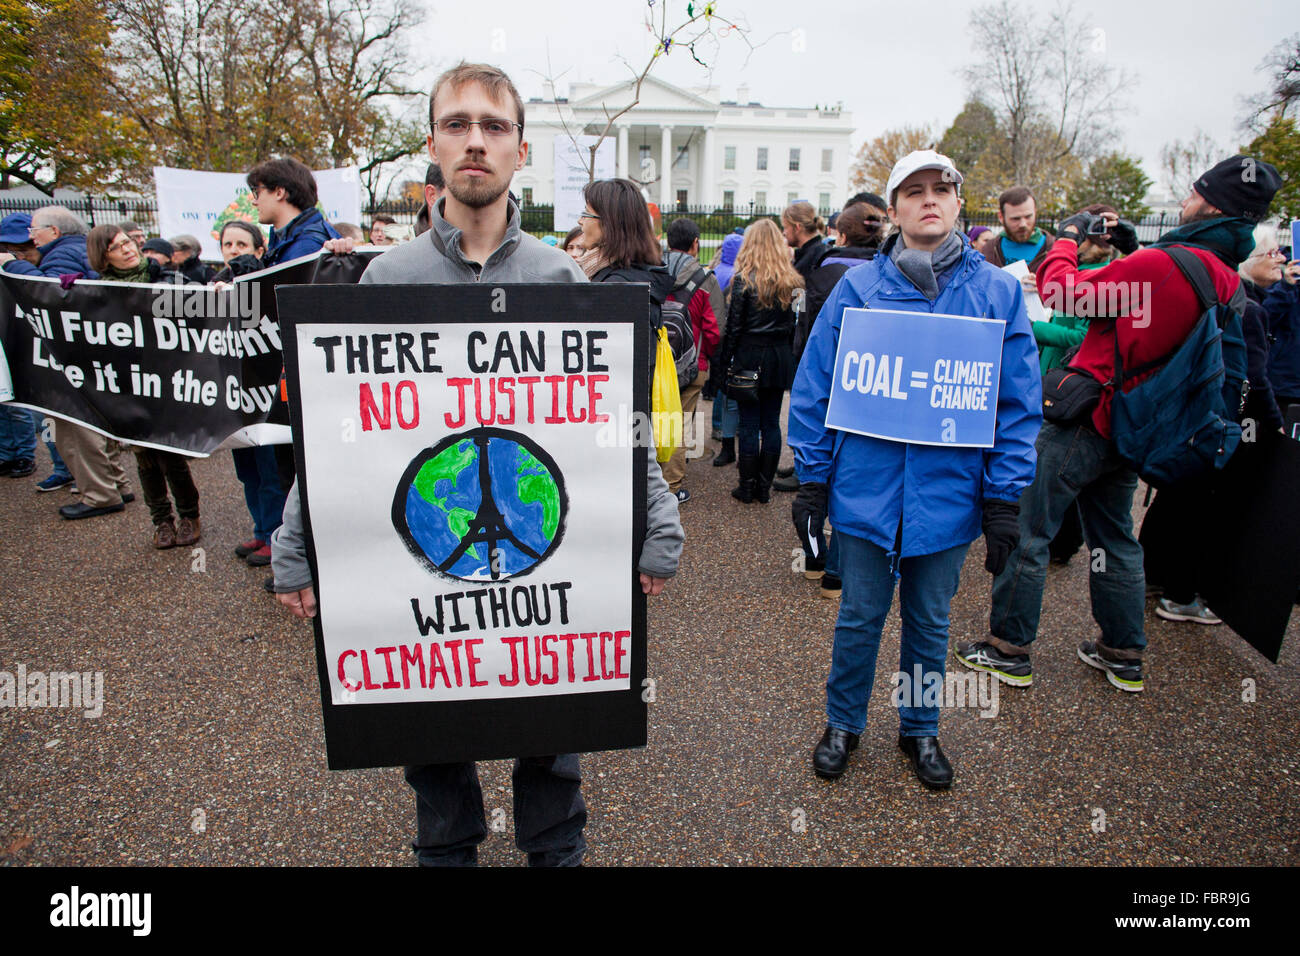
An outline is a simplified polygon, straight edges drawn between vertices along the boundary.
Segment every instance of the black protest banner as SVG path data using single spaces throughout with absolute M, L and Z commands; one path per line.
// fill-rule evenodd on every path
M 12 380 L 13 402 L 81 424 L 121 441 L 199 456 L 210 454 L 233 432 L 263 422 L 287 424 L 287 409 L 279 397 L 282 356 L 274 287 L 316 282 L 318 256 L 312 256 L 241 277 L 225 290 L 197 285 L 143 284 L 80 280 L 66 288 L 57 279 L 0 275 L 0 341 Z M 328 256 L 330 282 L 356 282 L 369 259 L 353 256 Z
M 1300 485 L 1300 443 L 1272 432 L 1261 431 L 1257 441 L 1240 445 L 1217 481 L 1212 498 L 1199 514 L 1185 517 L 1198 523 L 1204 533 L 1197 590 L 1216 615 L 1267 658 L 1276 663 L 1300 585 L 1300 505 L 1295 494 Z
M 635 567 L 646 529 L 647 428 L 648 332 L 644 288 L 618 285 L 458 285 L 440 286 L 283 287 L 278 289 L 300 495 L 319 610 L 314 622 L 328 761 L 332 769 L 448 762 L 644 746 L 646 739 L 645 603 Z

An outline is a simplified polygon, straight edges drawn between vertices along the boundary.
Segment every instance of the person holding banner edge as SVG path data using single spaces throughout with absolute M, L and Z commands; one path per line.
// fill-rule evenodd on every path
M 153 547 L 160 550 L 191 546 L 200 540 L 199 492 L 192 477 L 186 456 L 154 448 L 134 446 L 140 484 L 154 527 Z M 105 280 L 129 283 L 150 283 L 149 261 L 142 256 L 138 246 L 119 225 L 101 225 L 92 228 L 87 237 L 87 255 L 91 264 Z M 176 502 L 177 523 L 173 522 L 172 502 L 168 496 L 168 486 Z
M 570 256 L 520 231 L 521 215 L 507 192 L 513 172 L 523 166 L 528 147 L 522 136 L 524 117 L 523 101 L 507 75 L 493 66 L 461 63 L 438 78 L 431 93 L 428 151 L 445 175 L 448 190 L 431 211 L 430 231 L 375 258 L 361 278 L 362 284 L 493 282 L 583 282 L 586 278 Z M 513 778 L 516 842 L 532 866 L 578 866 L 584 858 L 586 812 L 577 753 L 516 759 Z M 477 847 L 487 835 L 481 790 L 474 762 L 406 767 L 404 776 L 417 795 L 417 835 L 413 846 L 421 866 L 469 866 L 477 863 Z M 657 596 L 676 570 L 684 538 L 675 499 L 651 455 L 647 473 L 647 524 L 645 541 L 638 565 L 643 593 Z M 316 614 L 316 598 L 307 560 L 299 493 L 296 481 L 287 499 L 282 524 L 273 537 L 273 570 L 279 601 L 298 617 Z M 326 248 L 343 254 L 351 250 L 349 240 L 335 240 Z
M 986 570 L 999 573 L 1018 538 L 1018 498 L 1033 480 L 1041 395 L 1036 350 L 1019 283 L 975 253 L 955 228 L 961 206 L 960 175 L 951 160 L 930 149 L 909 153 L 895 164 L 887 185 L 888 216 L 896 229 L 874 259 L 848 271 L 836 286 L 813 327 L 791 391 L 790 440 L 800 487 L 791 513 L 801 538 L 819 536 L 828 516 L 839 538 L 843 588 L 827 686 L 827 726 L 813 753 L 813 771 L 827 780 L 842 776 L 864 730 L 881 634 L 899 578 L 902 623 L 900 667 L 903 677 L 899 745 L 920 781 L 931 790 L 951 787 L 954 773 L 938 742 L 938 706 L 924 706 L 923 686 L 943 685 L 947 652 L 949 608 L 970 542 L 983 530 L 987 545 Z M 867 308 L 1002 319 L 1002 347 L 992 448 L 905 443 L 825 427 L 845 308 Z

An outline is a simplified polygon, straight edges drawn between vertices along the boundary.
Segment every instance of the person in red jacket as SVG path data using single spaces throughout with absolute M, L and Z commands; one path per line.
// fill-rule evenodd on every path
M 1067 508 L 1078 502 L 1088 547 L 1105 559 L 1094 564 L 1089 581 L 1093 615 L 1101 630 L 1100 639 L 1084 642 L 1077 651 L 1083 662 L 1104 672 L 1110 684 L 1126 692 L 1143 690 L 1145 584 L 1142 551 L 1133 533 L 1131 507 L 1138 476 L 1123 463 L 1110 436 L 1116 334 L 1125 369 L 1165 357 L 1184 341 L 1203 314 L 1194 291 L 1167 253 L 1157 248 L 1140 250 L 1099 270 L 1080 271 L 1077 251 L 1095 217 L 1082 212 L 1064 221 L 1036 276 L 1045 303 L 1058 311 L 1090 319 L 1089 329 L 1071 366 L 1089 372 L 1102 386 L 1100 402 L 1081 422 L 1044 424 L 1036 445 L 1038 460 L 1035 480 L 1020 502 L 1020 541 L 994 583 L 988 638 L 957 646 L 956 657 L 970 668 L 986 671 L 1013 687 L 1032 684 L 1029 646 L 1037 635 L 1049 543 L 1057 531 Z M 1181 225 L 1163 236 L 1159 244 L 1184 246 L 1206 266 L 1220 300 L 1227 303 L 1240 289 L 1237 268 L 1254 247 L 1253 231 L 1282 182 L 1274 166 L 1253 158 L 1238 156 L 1223 161 L 1201 176 L 1182 205 Z M 1118 226 L 1115 215 L 1103 218 L 1108 231 Z

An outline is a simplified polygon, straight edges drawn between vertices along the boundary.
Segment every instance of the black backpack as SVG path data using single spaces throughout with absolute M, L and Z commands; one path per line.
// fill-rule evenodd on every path
M 665 328 L 677 371 L 679 388 L 685 387 L 699 374 L 698 349 L 695 342 L 693 328 L 687 307 L 670 295 L 663 303 L 656 303 L 652 295 L 649 303 L 651 340 L 650 345 L 650 376 L 652 381 L 654 372 L 654 360 L 660 328 Z M 645 282 L 645 277 L 634 267 L 627 269 L 617 269 L 606 267 L 592 276 L 591 281 L 600 282 L 612 280 L 626 282 Z
M 689 303 L 708 277 L 708 269 L 698 265 L 683 285 L 675 287 L 661 309 L 661 324 L 666 330 L 678 373 L 679 388 L 684 388 L 695 379 L 699 371 L 699 354 L 689 310 Z M 674 272 L 672 255 L 669 256 L 668 268 Z

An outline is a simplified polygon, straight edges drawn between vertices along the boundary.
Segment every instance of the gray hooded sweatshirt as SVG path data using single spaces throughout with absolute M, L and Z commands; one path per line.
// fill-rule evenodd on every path
M 509 224 L 503 241 L 482 266 L 465 258 L 461 250 L 461 231 L 441 217 L 442 201 L 432 210 L 430 231 L 375 258 L 362 276 L 360 284 L 421 284 L 488 281 L 498 283 L 586 282 L 586 276 L 569 255 L 521 231 L 519 209 L 509 203 Z M 684 542 L 677 501 L 663 477 L 654 455 L 649 456 L 647 476 L 647 530 L 637 569 L 654 577 L 665 578 L 675 575 Z M 272 568 L 277 593 L 295 592 L 313 584 L 306 556 L 306 544 L 297 481 L 286 498 L 282 524 L 272 537 Z

